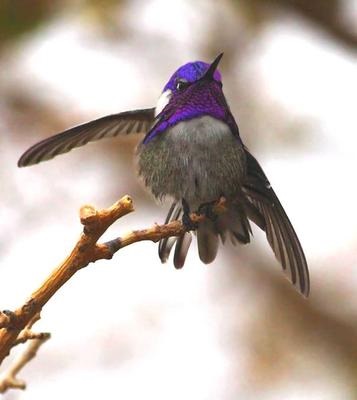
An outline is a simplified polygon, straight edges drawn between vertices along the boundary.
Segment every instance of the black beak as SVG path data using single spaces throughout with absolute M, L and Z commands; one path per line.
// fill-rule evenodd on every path
M 211 64 L 208 69 L 204 75 L 201 79 L 213 80 L 214 78 L 214 73 L 220 61 L 223 56 L 223 53 L 220 53 Z

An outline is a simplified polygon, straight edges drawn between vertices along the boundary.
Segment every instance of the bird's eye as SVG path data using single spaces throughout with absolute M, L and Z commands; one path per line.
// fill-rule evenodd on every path
M 176 88 L 179 92 L 180 91 L 186 88 L 186 86 L 187 88 L 189 84 L 190 83 L 184 80 L 178 80 L 176 84 Z

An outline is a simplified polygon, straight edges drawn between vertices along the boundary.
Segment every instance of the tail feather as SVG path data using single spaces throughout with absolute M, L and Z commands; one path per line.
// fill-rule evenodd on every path
M 219 216 L 215 222 L 215 226 L 217 231 L 221 237 L 223 243 L 225 242 L 227 233 L 228 232 L 231 240 L 233 244 L 239 243 L 246 244 L 250 242 L 251 227 L 246 215 L 244 211 L 240 209 L 237 205 L 231 205 L 227 212 Z
M 186 232 L 185 234 L 177 238 L 175 249 L 174 258 L 174 265 L 176 269 L 181 269 L 184 265 L 189 248 L 192 240 L 192 236 L 190 232 Z
M 245 212 L 240 207 L 235 204 L 231 204 L 229 210 L 225 213 L 217 217 L 215 221 L 208 219 L 199 223 L 197 230 L 197 239 L 199 256 L 202 262 L 207 264 L 212 262 L 216 257 L 218 250 L 219 243 L 218 239 L 220 235 L 223 244 L 228 234 L 233 244 L 241 243 L 245 244 L 250 242 L 251 228 Z M 159 244 L 159 257 L 164 264 L 169 257 L 173 247 L 175 246 L 174 259 L 174 266 L 179 269 L 183 267 L 185 262 L 186 258 L 192 239 L 192 233 L 188 232 L 178 237 L 173 237 L 162 239 Z M 181 203 L 174 201 L 170 208 L 165 223 L 177 220 L 181 217 L 183 211 Z
M 171 250 L 173 246 L 176 242 L 178 238 L 176 237 L 169 237 L 160 240 L 158 250 L 159 256 L 162 263 L 165 263 L 169 257 Z M 182 212 L 182 208 L 179 202 L 173 202 L 170 208 L 165 221 L 165 224 L 169 223 L 169 222 L 177 220 L 180 216 Z
M 211 263 L 215 258 L 217 254 L 218 248 L 218 235 L 215 226 L 213 222 L 207 219 L 199 224 L 197 231 L 197 239 L 199 256 L 202 262 L 206 264 Z
M 186 233 L 178 237 L 171 237 L 160 240 L 159 245 L 159 256 L 162 263 L 165 263 L 169 257 L 172 249 L 175 244 L 174 262 L 174 266 L 178 269 L 182 268 L 185 262 L 188 251 L 192 240 L 192 236 L 190 232 L 186 232 Z M 165 222 L 166 224 L 173 221 L 177 220 L 181 217 L 182 211 L 182 207 L 180 202 L 173 202 L 170 208 L 167 216 Z

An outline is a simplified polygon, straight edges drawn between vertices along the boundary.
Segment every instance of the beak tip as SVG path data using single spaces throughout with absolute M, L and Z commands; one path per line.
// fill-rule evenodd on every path
M 209 79 L 213 79 L 214 74 L 221 59 L 222 58 L 224 53 L 222 51 L 214 60 L 210 65 L 204 76 L 204 77 Z

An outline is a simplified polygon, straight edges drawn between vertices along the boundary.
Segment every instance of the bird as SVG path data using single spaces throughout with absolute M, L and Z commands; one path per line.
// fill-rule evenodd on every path
M 181 236 L 162 239 L 159 243 L 158 250 L 161 261 L 166 263 L 175 245 L 173 260 L 175 268 L 183 268 L 192 238 L 192 231 L 197 237 L 198 254 L 203 263 L 209 264 L 216 258 L 220 238 L 223 244 L 228 236 L 234 244 L 249 244 L 252 234 L 251 221 L 264 231 L 268 242 L 288 279 L 303 296 L 308 297 L 310 288 L 309 273 L 305 255 L 297 235 L 289 219 L 262 168 L 243 142 L 236 122 L 223 92 L 222 75 L 217 67 L 222 57 L 222 52 L 210 64 L 203 61 L 188 62 L 177 69 L 165 85 L 155 107 L 132 110 L 110 115 L 76 126 L 43 140 L 29 148 L 19 159 L 18 166 L 23 167 L 37 164 L 90 142 L 122 135 L 142 134 L 135 152 L 138 175 L 156 199 L 170 198 L 172 202 L 165 223 L 181 219 L 187 229 Z M 216 216 L 212 211 L 213 206 L 222 196 L 225 200 L 226 212 Z M 190 212 L 202 213 L 207 217 L 195 223 L 190 219 Z

